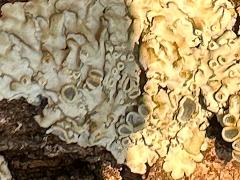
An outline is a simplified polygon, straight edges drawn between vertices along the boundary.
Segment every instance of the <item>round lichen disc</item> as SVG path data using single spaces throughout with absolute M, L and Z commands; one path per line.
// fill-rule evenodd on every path
M 240 139 L 235 140 L 232 144 L 232 148 L 235 150 L 240 152 Z
M 224 116 L 223 119 L 223 124 L 226 126 L 233 126 L 231 127 L 236 126 L 236 122 L 237 122 L 235 117 L 232 115 L 228 114 Z
M 222 135 L 223 139 L 227 142 L 232 142 L 236 140 L 239 136 L 240 132 L 239 134 L 239 129 L 236 127 L 224 127 L 222 131 Z
M 235 150 L 233 150 L 232 153 L 232 158 L 238 162 L 240 162 L 240 152 L 239 152 Z

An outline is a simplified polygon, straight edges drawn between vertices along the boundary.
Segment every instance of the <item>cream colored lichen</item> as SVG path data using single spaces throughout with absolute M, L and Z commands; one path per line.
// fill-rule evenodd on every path
M 207 140 L 205 136 L 205 131 L 208 125 L 208 119 L 214 114 L 216 114 L 220 122 L 224 127 L 222 133 L 225 140 L 231 142 L 235 141 L 233 145 L 235 149 L 233 156 L 237 157 L 236 149 L 240 146 L 238 142 L 239 134 L 239 127 L 237 124 L 239 117 L 239 107 L 238 98 L 235 97 L 240 89 L 240 74 L 239 70 L 240 44 L 240 40 L 232 29 L 236 20 L 237 14 L 232 3 L 226 0 L 202 0 L 196 1 L 174 0 L 133 0 L 128 3 L 130 13 L 133 17 L 133 21 L 132 25 L 133 29 L 131 36 L 132 46 L 139 44 L 140 48 L 139 60 L 141 65 L 146 72 L 147 82 L 144 88 L 143 98 L 149 108 L 150 115 L 146 123 L 146 127 L 138 133 L 142 135 L 144 139 L 144 144 L 148 145 L 148 149 L 158 152 L 158 156 L 164 157 L 164 162 L 163 169 L 171 173 L 175 179 L 190 175 L 194 170 L 197 162 L 201 161 L 204 156 L 200 152 L 206 150 L 207 144 Z M 131 135 L 132 142 L 137 145 L 141 138 L 141 135 Z M 129 163 L 130 168 L 134 169 L 137 165 Z M 141 160 L 136 161 L 147 163 L 146 157 Z M 130 162 L 136 162 L 133 158 Z M 229 119 L 230 115 L 235 117 Z
M 7 162 L 5 161 L 4 157 L 0 155 L 0 179 L 3 180 L 12 180 L 12 176 L 8 168 Z
M 163 165 L 163 169 L 167 172 L 171 172 L 171 176 L 175 179 L 178 179 L 183 177 L 184 175 L 189 176 L 193 173 L 196 167 L 196 163 L 194 162 L 199 162 L 203 159 L 203 155 L 200 153 L 196 155 L 189 154 L 186 150 L 185 150 L 176 142 L 172 141 L 171 144 L 171 148 L 170 146 L 169 151 L 165 159 L 165 161 Z
M 139 112 L 134 110 L 137 103 L 137 98 L 140 94 L 139 83 L 140 69 L 131 49 L 128 32 L 131 22 L 126 6 L 123 0 L 50 0 L 33 0 L 25 3 L 3 4 L 2 9 L 2 16 L 0 20 L 0 101 L 4 98 L 11 100 L 23 97 L 31 104 L 38 105 L 43 97 L 48 98 L 48 104 L 44 109 L 42 114 L 34 117 L 41 127 L 47 128 L 47 132 L 57 135 L 60 139 L 69 143 L 77 143 L 84 147 L 97 145 L 105 147 L 115 156 L 119 163 L 124 163 L 126 156 L 126 149 L 129 133 L 135 132 L 144 127 L 146 109 L 142 105 Z

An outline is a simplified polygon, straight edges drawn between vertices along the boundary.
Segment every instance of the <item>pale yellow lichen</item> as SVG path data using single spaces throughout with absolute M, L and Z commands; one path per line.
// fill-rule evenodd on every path
M 152 151 L 146 146 L 142 144 L 138 145 L 136 145 L 128 148 L 126 161 L 128 162 L 126 163 L 130 168 L 131 166 L 131 171 L 135 173 L 139 173 L 144 174 L 142 173 L 146 172 L 146 164 L 144 163 L 147 163 L 151 166 L 156 162 L 157 158 L 156 153 L 153 151 Z
M 150 150 L 165 149 L 153 144 L 157 143 L 161 145 L 168 141 L 165 145 L 167 150 L 164 156 L 166 155 L 164 169 L 171 173 L 174 178 L 181 178 L 184 174 L 188 176 L 194 171 L 195 163 L 200 161 L 202 157 L 201 150 L 206 150 L 207 144 L 205 136 L 205 131 L 208 125 L 208 119 L 215 113 L 223 126 L 225 126 L 222 133 L 225 140 L 233 142 L 238 139 L 239 135 L 239 112 L 238 98 L 233 94 L 237 94 L 240 88 L 239 58 L 240 48 L 240 40 L 232 29 L 236 20 L 237 14 L 232 3 L 227 0 L 203 0 L 195 1 L 175 0 L 171 1 L 167 0 L 134 0 L 129 4 L 129 10 L 134 19 L 133 25 L 132 38 L 132 44 L 138 43 L 140 47 L 139 61 L 146 72 L 147 82 L 144 88 L 145 93 L 144 96 L 148 101 L 146 102 L 150 109 L 150 115 L 145 128 L 154 132 L 155 139 L 148 138 L 149 134 L 141 132 L 147 145 Z M 229 110 L 226 110 L 229 104 L 230 104 Z M 220 118 L 224 113 L 224 119 Z M 193 158 L 193 156 L 197 156 L 201 158 Z

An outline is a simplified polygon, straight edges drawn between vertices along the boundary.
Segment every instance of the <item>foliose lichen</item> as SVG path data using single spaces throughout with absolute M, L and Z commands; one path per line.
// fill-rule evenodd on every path
M 217 115 L 219 121 L 224 127 L 222 133 L 224 139 L 229 142 L 233 142 L 233 157 L 239 161 L 239 122 L 239 95 L 240 85 L 239 81 L 240 73 L 239 59 L 240 55 L 240 39 L 233 30 L 237 15 L 234 5 L 230 1 L 224 0 L 205 0 L 193 1 L 175 0 L 171 1 L 167 0 L 133 0 L 128 4 L 130 13 L 133 18 L 133 30 L 131 36 L 132 46 L 139 43 L 140 49 L 140 63 L 146 72 L 147 82 L 145 86 L 143 95 L 150 110 L 149 119 L 145 120 L 147 125 L 142 131 L 136 132 L 143 136 L 145 141 L 143 143 L 147 149 L 158 153 L 154 156 L 159 156 L 164 158 L 163 170 L 171 173 L 173 178 L 177 179 L 183 177 L 184 175 L 189 176 L 195 169 L 196 163 L 203 159 L 202 151 L 206 150 L 207 146 L 207 140 L 205 133 L 208 121 L 213 114 Z M 141 161 L 139 160 L 136 164 L 128 164 L 134 171 Z M 140 140 L 136 139 L 135 143 L 138 144 Z M 148 162 L 145 157 L 144 163 Z
M 223 127 L 222 135 L 224 140 L 233 143 L 233 159 L 240 161 L 240 143 L 239 120 L 240 102 L 239 98 L 240 80 L 240 39 L 232 29 L 236 21 L 237 13 L 232 3 L 227 0 L 202 0 L 196 1 L 174 0 L 46 0 L 33 0 L 25 3 L 5 4 L 2 8 L 2 16 L 0 20 L 0 100 L 5 98 L 10 100 L 25 97 L 30 104 L 39 105 L 42 96 L 48 98 L 48 104 L 43 111 L 43 115 L 36 115 L 35 119 L 41 127 L 47 128 L 47 132 L 57 135 L 60 139 L 69 143 L 76 143 L 84 147 L 97 145 L 106 147 L 112 153 L 119 163 L 126 163 L 133 172 L 144 174 L 146 170 L 146 163 L 152 166 L 160 157 L 164 159 L 163 169 L 168 172 L 176 179 L 190 175 L 195 169 L 197 163 L 203 159 L 202 151 L 206 150 L 207 146 L 206 129 L 208 125 L 208 120 L 213 114 L 217 114 L 218 119 Z M 140 78 L 141 70 L 145 72 L 147 80 L 142 92 L 140 86 Z M 136 45 L 140 51 L 135 55 Z
M 127 13 L 127 8 L 123 0 L 96 1 L 92 0 L 33 0 L 25 3 L 3 4 L 2 9 L 2 15 L 0 22 L 0 100 L 4 98 L 11 100 L 23 97 L 31 104 L 38 105 L 43 97 L 48 98 L 48 103 L 43 111 L 43 115 L 36 115 L 35 119 L 41 127 L 47 128 L 47 132 L 57 135 L 60 139 L 69 143 L 77 143 L 84 147 L 97 145 L 106 147 L 115 157 L 119 163 L 124 163 L 126 156 L 126 147 L 129 140 L 127 135 L 142 128 L 144 121 L 143 114 L 138 113 L 135 109 L 137 98 L 140 94 L 139 85 L 139 79 L 140 69 L 131 50 L 128 33 L 131 21 Z M 143 108 L 141 113 L 145 113 Z

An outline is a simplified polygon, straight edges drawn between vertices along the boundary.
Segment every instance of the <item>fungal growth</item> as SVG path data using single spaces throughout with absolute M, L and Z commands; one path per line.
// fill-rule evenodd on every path
M 219 118 L 221 123 L 223 127 L 222 134 L 223 139 L 227 142 L 233 143 L 232 144 L 232 149 L 233 147 L 232 155 L 233 159 L 239 162 L 240 162 L 240 118 L 240 97 L 239 92 L 236 94 L 230 95 L 230 96 L 227 103 L 229 104 L 228 109 L 222 112 L 223 115 L 221 117 L 223 118 Z
M 240 40 L 237 34 L 232 30 L 236 20 L 237 14 L 233 4 L 229 1 L 225 0 L 203 0 L 195 1 L 173 0 L 132 0 L 128 5 L 129 11 L 133 18 L 133 30 L 131 34 L 131 43 L 132 47 L 138 44 L 140 47 L 139 62 L 146 72 L 147 82 L 144 88 L 143 97 L 150 112 L 148 118 L 145 123 L 147 127 L 130 136 L 135 144 L 132 148 L 137 144 L 139 148 L 143 148 L 145 153 L 150 152 L 147 159 L 145 156 L 134 157 L 138 160 L 134 160 L 131 151 L 129 151 L 127 163 L 134 172 L 145 173 L 146 168 L 144 163 L 152 164 L 161 156 L 164 160 L 163 169 L 168 172 L 171 172 L 172 178 L 177 179 L 192 174 L 195 169 L 197 163 L 203 159 L 202 151 L 206 150 L 207 146 L 207 140 L 205 137 L 205 130 L 208 125 L 208 120 L 212 115 L 216 114 L 223 127 L 222 134 L 224 140 L 233 143 L 232 145 L 234 150 L 232 155 L 234 159 L 240 162 L 240 125 L 239 121 L 240 109 L 240 101 L 239 97 L 240 83 L 240 68 L 239 64 L 240 50 Z
M 125 0 L 33 0 L 24 3 L 5 4 L 2 8 L 2 16 L 0 20 L 0 100 L 5 98 L 9 100 L 24 97 L 30 104 L 39 105 L 42 97 L 48 98 L 48 104 L 43 111 L 43 115 L 36 115 L 35 119 L 41 127 L 47 128 L 47 133 L 54 134 L 67 143 L 76 143 L 83 147 L 94 146 L 103 146 L 113 154 L 118 163 L 124 163 L 128 165 L 132 172 L 142 174 L 146 173 L 146 164 L 151 166 L 160 158 L 164 159 L 163 169 L 171 174 L 174 179 L 192 175 L 197 163 L 203 159 L 203 152 L 207 147 L 206 129 L 208 125 L 208 118 L 215 114 L 223 127 L 222 134 L 224 140 L 233 144 L 233 158 L 240 162 L 240 55 L 240 38 L 233 30 L 237 15 L 234 5 L 228 0 Z M 141 93 L 140 82 L 141 68 L 146 75 L 147 81 Z M 139 48 L 139 52 L 133 51 Z
M 119 163 L 124 163 L 130 134 L 144 127 L 145 117 L 144 107 L 141 108 L 141 114 L 136 110 L 137 98 L 140 94 L 139 85 L 139 79 L 140 69 L 131 50 L 128 38 L 128 33 L 131 21 L 127 14 L 127 8 L 123 0 L 53 0 L 33 0 L 25 3 L 5 4 L 2 8 L 2 16 L 0 20 L 0 99 L 6 98 L 10 100 L 25 97 L 30 104 L 39 105 L 42 96 L 48 98 L 48 104 L 43 111 L 43 115 L 36 115 L 35 119 L 41 127 L 47 128 L 47 132 L 57 135 L 60 139 L 69 143 L 77 143 L 84 147 L 97 145 L 106 147 L 115 157 Z

